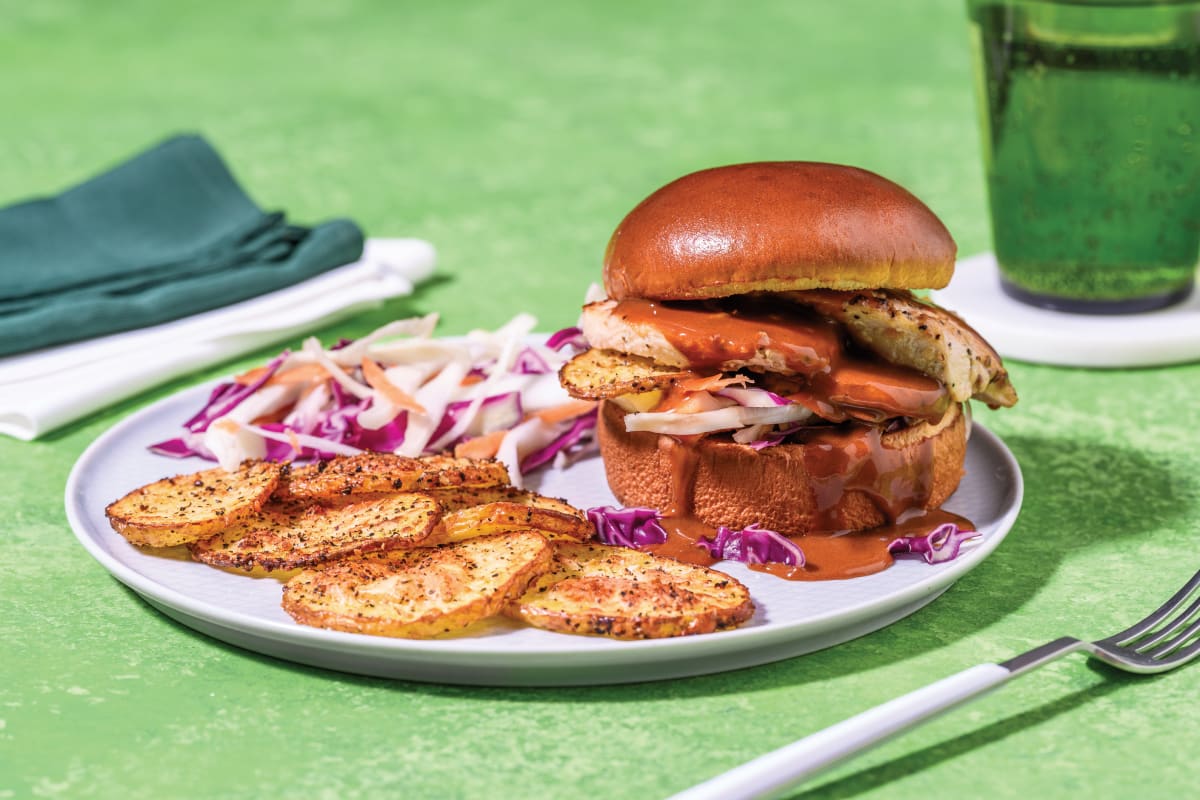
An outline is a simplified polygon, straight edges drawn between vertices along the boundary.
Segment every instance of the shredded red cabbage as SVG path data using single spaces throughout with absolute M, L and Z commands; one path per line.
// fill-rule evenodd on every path
M 221 384 L 214 389 L 204 407 L 183 425 L 191 433 L 203 433 L 213 421 L 229 413 L 264 385 L 275 373 L 287 358 L 289 352 L 285 351 L 267 364 L 262 374 L 254 382 L 244 385 L 233 382 Z
M 554 371 L 543 357 L 533 348 L 526 346 L 517 354 L 512 371 L 518 374 L 544 374 Z
M 751 442 L 749 446 L 755 450 L 760 450 L 783 443 L 789 436 L 807 427 L 804 423 L 794 423 L 767 434 L 760 439 Z
M 544 447 L 525 456 L 520 463 L 520 472 L 527 473 L 551 461 L 561 452 L 569 452 L 578 444 L 591 437 L 596 427 L 598 414 L 595 409 L 573 419 L 571 425 L 567 430 Z
M 450 448 L 471 436 L 476 436 L 497 430 L 512 428 L 522 420 L 524 413 L 520 393 L 514 391 L 484 398 L 474 419 L 462 436 L 446 445 Z M 447 405 L 442 418 L 429 441 L 436 442 L 448 431 L 455 426 L 470 407 L 474 401 L 464 400 L 451 402 Z
M 349 431 L 340 441 L 345 444 L 365 450 L 380 452 L 392 452 L 403 443 L 407 426 L 408 413 L 401 413 L 389 423 L 378 429 L 367 429 L 362 427 L 357 423 L 357 419 L 348 419 Z
M 352 421 L 368 406 L 369 401 L 360 400 L 346 392 L 340 384 L 335 381 L 330 383 L 333 406 L 317 416 L 313 429 L 308 432 L 321 438 L 352 445 L 346 438 L 352 433 Z
M 298 455 L 290 443 L 267 438 L 263 438 L 266 449 L 265 459 L 271 461 L 285 461 L 302 458 L 332 458 L 335 454 L 308 447 L 303 447 Z M 286 432 L 290 428 L 280 423 L 264 423 L 261 428 L 275 432 Z
M 208 423 L 216 417 L 210 417 L 211 410 L 241 389 L 240 385 L 234 382 L 227 382 L 216 385 L 202 407 L 196 414 L 183 423 L 183 427 L 189 431 L 202 426 L 206 428 Z
M 150 445 L 151 452 L 175 458 L 197 456 L 210 460 L 227 460 L 250 445 L 220 441 L 222 448 L 213 445 L 211 423 L 232 413 L 259 433 L 246 441 L 262 440 L 266 459 L 281 460 L 331 456 L 316 439 L 325 440 L 340 453 L 356 450 L 391 452 L 403 449 L 406 433 L 412 439 L 417 417 L 403 408 L 375 409 L 368 415 L 371 429 L 359 423 L 361 413 L 370 410 L 379 395 L 376 391 L 364 397 L 333 377 L 319 382 L 300 393 L 269 395 L 263 398 L 275 413 L 271 422 L 243 419 L 246 401 L 260 394 L 269 381 L 287 367 L 290 354 L 287 350 L 266 364 L 250 383 L 224 382 L 211 391 L 200 410 L 186 422 L 180 436 Z M 520 347 L 504 376 L 496 376 L 495 349 L 505 352 L 512 346 L 512 331 L 505 331 L 428 358 L 452 360 L 466 356 L 472 360 L 467 374 L 477 380 L 436 387 L 435 406 L 442 414 L 431 432 L 422 416 L 419 434 L 427 451 L 452 448 L 466 438 L 519 427 L 525 418 L 524 400 L 531 396 L 544 405 L 549 400 L 558 363 L 566 359 L 541 346 Z M 521 471 L 533 470 L 555 460 L 581 455 L 594 445 L 595 411 L 538 432 L 534 446 L 551 436 L 553 440 L 522 458 Z M 587 348 L 578 329 L 565 329 L 550 337 L 555 350 L 570 345 Z M 495 377 L 505 377 L 505 391 L 478 399 L 474 383 Z M 355 340 L 341 339 L 329 351 L 338 351 L 353 344 Z M 361 381 L 352 365 L 345 369 L 352 380 Z M 506 380 L 510 376 L 525 376 L 523 380 Z M 454 435 L 455 441 L 440 441 Z
M 546 342 L 546 346 L 551 349 L 557 351 L 566 346 L 570 346 L 580 350 L 585 350 L 589 348 L 589 345 L 584 337 L 580 328 L 576 327 L 569 327 L 558 331 L 550 336 Z
M 656 510 L 647 508 L 594 507 L 587 510 L 587 517 L 595 529 L 599 540 L 607 544 L 635 548 L 664 543 L 667 538 L 667 533 L 660 523 L 660 515 Z
M 751 564 L 760 563 L 778 563 L 800 567 L 804 566 L 805 558 L 801 548 L 793 542 L 775 531 L 763 528 L 756 523 L 736 532 L 725 526 L 720 526 L 714 539 L 701 538 L 696 541 L 697 545 L 706 549 L 715 558 Z
M 701 538 L 696 541 L 696 545 L 705 549 L 716 559 L 749 563 L 777 563 L 801 567 L 805 565 L 805 557 L 798 545 L 776 532 L 753 524 L 744 529 L 736 531 L 724 526 L 718 527 L 715 539 Z M 655 509 L 634 507 L 630 508 L 596 507 L 587 510 L 587 516 L 601 541 L 607 544 L 636 548 L 664 543 L 668 535 L 660 523 L 661 515 Z
M 913 554 L 922 556 L 926 562 L 930 564 L 946 562 L 954 559 L 959 555 L 962 544 L 966 541 L 980 535 L 977 531 L 962 529 L 952 523 L 948 522 L 939 526 L 926 536 L 912 536 L 897 538 L 888 545 L 888 552 L 894 555 Z
M 183 438 L 176 438 L 153 444 L 148 447 L 151 452 L 173 458 L 184 458 L 195 455 L 199 455 L 211 459 L 211 454 L 207 454 Z

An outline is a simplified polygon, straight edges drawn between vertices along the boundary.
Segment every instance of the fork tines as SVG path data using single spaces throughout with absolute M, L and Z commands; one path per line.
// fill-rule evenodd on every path
M 1160 663 L 1173 662 L 1190 659 L 1200 651 L 1200 641 L 1192 641 L 1200 632 L 1200 596 L 1196 596 L 1200 587 L 1200 573 L 1197 573 L 1173 596 L 1153 613 L 1124 631 L 1101 641 L 1096 644 L 1129 651 Z M 1178 610 L 1187 604 L 1183 611 Z

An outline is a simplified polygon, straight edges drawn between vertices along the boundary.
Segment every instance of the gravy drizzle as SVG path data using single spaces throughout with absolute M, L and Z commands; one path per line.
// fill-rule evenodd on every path
M 787 368 L 805 379 L 805 386 L 788 397 L 834 423 L 854 420 L 868 424 L 829 424 L 798 434 L 806 444 L 804 465 L 815 491 L 816 506 L 815 533 L 792 538 L 805 553 L 806 565 L 752 564 L 750 569 L 790 580 L 826 580 L 851 578 L 882 571 L 894 563 L 887 544 L 902 536 L 926 535 L 943 522 L 953 522 L 963 529 L 975 529 L 968 520 L 940 509 L 924 510 L 932 488 L 933 442 L 922 442 L 914 459 L 882 445 L 881 421 L 900 416 L 938 421 L 951 403 L 943 384 L 916 371 L 846 353 L 841 328 L 829 319 L 762 301 L 743 310 L 723 308 L 719 303 L 679 304 L 625 298 L 614 312 L 631 323 L 653 326 L 697 368 L 723 369 L 724 363 L 750 360 L 759 349 L 769 348 L 781 355 Z M 716 536 L 716 530 L 695 517 L 692 502 L 698 436 L 663 437 L 659 440 L 670 466 L 670 501 L 661 513 L 667 541 L 646 549 L 677 560 L 708 566 L 718 561 L 695 541 Z M 879 528 L 851 533 L 840 532 L 836 505 L 849 492 L 865 493 L 889 522 Z
M 912 369 L 889 364 L 877 358 L 865 358 L 846 352 L 842 328 L 835 322 L 792 305 L 782 306 L 763 301 L 749 306 L 748 310 L 726 309 L 717 304 L 678 304 L 627 298 L 618 303 L 613 313 L 632 324 L 655 328 L 687 359 L 692 369 L 724 370 L 727 364 L 749 361 L 761 350 L 769 349 L 783 360 L 784 371 L 803 377 L 808 385 L 789 397 L 834 423 L 852 419 L 876 423 L 891 417 L 913 417 L 937 422 L 952 402 L 943 384 Z

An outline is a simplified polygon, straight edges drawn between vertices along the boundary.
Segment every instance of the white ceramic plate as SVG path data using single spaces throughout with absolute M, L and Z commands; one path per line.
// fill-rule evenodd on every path
M 736 669 L 787 658 L 838 644 L 888 625 L 926 605 L 982 561 L 1000 544 L 1019 512 L 1023 488 L 1019 466 L 1002 441 L 976 424 L 966 458 L 966 477 L 945 508 L 973 519 L 983 535 L 955 561 L 931 566 L 918 559 L 902 559 L 883 573 L 845 581 L 789 582 L 733 564 L 722 565 L 750 588 L 758 612 L 740 629 L 699 636 L 632 642 L 552 633 L 501 621 L 474 635 L 442 640 L 413 641 L 329 631 L 297 625 L 280 607 L 281 585 L 276 579 L 246 577 L 187 560 L 143 553 L 110 529 L 103 512 L 107 504 L 136 487 L 170 474 L 192 472 L 212 465 L 195 458 L 178 462 L 147 453 L 146 445 L 175 436 L 180 426 L 204 401 L 211 387 L 200 385 L 138 411 L 97 439 L 74 465 L 65 490 L 67 518 L 81 543 L 110 573 L 164 613 L 198 631 L 249 650 L 310 665 L 361 674 L 431 682 L 491 685 L 595 685 L 664 679 Z M 616 504 L 605 483 L 601 459 L 593 456 L 565 470 L 544 472 L 530 487 L 582 507 Z

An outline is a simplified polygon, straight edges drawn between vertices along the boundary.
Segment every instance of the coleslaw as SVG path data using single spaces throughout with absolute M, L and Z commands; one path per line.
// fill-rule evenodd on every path
M 557 370 L 583 345 L 577 328 L 564 329 L 541 343 L 530 337 L 537 319 L 521 313 L 496 331 L 477 330 L 459 338 L 433 338 L 437 314 L 394 321 L 357 340 L 343 340 L 327 348 L 310 336 L 296 352 L 286 351 L 267 363 L 215 387 L 204 406 L 184 424 L 181 436 L 151 445 L 150 451 L 170 457 L 201 456 L 231 470 L 247 459 L 301 460 L 378 451 L 413 457 L 446 452 L 473 457 L 496 457 L 507 465 L 513 485 L 521 486 L 523 474 L 551 463 L 562 465 L 595 449 L 596 402 L 572 400 L 558 383 Z

